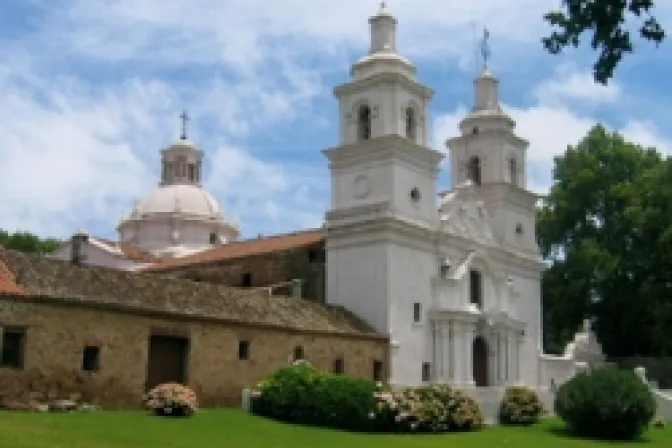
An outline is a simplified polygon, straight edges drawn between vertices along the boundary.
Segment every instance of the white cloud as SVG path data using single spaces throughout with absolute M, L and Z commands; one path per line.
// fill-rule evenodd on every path
M 567 101 L 576 100 L 593 104 L 606 103 L 614 103 L 621 95 L 622 89 L 619 83 L 615 81 L 610 82 L 607 86 L 596 83 L 591 72 L 587 70 L 583 71 L 578 71 L 575 65 L 561 65 L 556 70 L 555 77 L 547 80 L 539 84 L 534 90 L 534 96 L 539 103 L 549 105 L 557 105 L 566 104 Z
M 590 84 L 587 73 L 569 71 L 561 68 L 554 78 L 541 82 L 535 90 L 537 102 L 529 107 L 518 107 L 504 104 L 503 108 L 516 122 L 516 133 L 530 143 L 527 153 L 528 169 L 528 188 L 539 193 L 547 193 L 552 181 L 553 158 L 565 152 L 568 145 L 576 145 L 592 126 L 599 122 L 623 134 L 624 138 L 635 143 L 656 147 L 660 152 L 672 153 L 672 142 L 664 137 L 653 123 L 632 118 L 621 126 L 602 120 L 596 116 L 580 112 L 576 109 L 570 109 L 567 105 L 578 99 L 591 103 L 608 102 L 615 101 L 622 92 L 616 83 L 607 88 Z M 445 139 L 457 135 L 459 121 L 467 114 L 467 107 L 461 105 L 451 113 L 438 115 L 435 121 L 435 147 L 445 150 Z M 444 164 L 449 167 L 449 157 Z
M 111 232 L 119 211 L 146 194 L 157 184 L 159 149 L 178 135 L 178 112 L 187 107 L 192 117 L 189 135 L 206 154 L 207 185 L 224 204 L 228 213 L 239 221 L 246 235 L 321 225 L 329 184 L 326 174 L 303 160 L 270 158 L 258 148 L 260 139 L 271 145 L 277 132 L 287 134 L 298 141 L 304 139 L 306 127 L 333 130 L 335 120 L 316 99 L 333 101 L 324 77 L 336 73 L 343 80 L 353 57 L 365 53 L 369 30 L 365 20 L 377 10 L 378 0 L 317 1 L 313 0 L 239 0 L 223 2 L 216 0 L 107 0 L 103 2 L 72 0 L 55 3 L 39 0 L 49 11 L 21 38 L 0 40 L 0 89 L 3 93 L 0 122 L 0 227 L 31 230 L 41 234 L 64 236 L 81 225 Z M 499 0 L 460 1 L 454 0 L 390 0 L 388 9 L 399 18 L 399 48 L 417 62 L 422 73 L 433 64 L 457 61 L 465 69 L 474 54 L 472 24 L 487 25 L 492 32 L 495 67 L 526 65 L 517 56 L 531 47 L 541 54 L 539 38 L 548 28 L 540 16 L 557 5 L 557 0 L 520 0 L 514 8 Z M 544 173 L 553 155 L 562 151 L 567 143 L 575 142 L 595 120 L 591 116 L 577 117 L 559 101 L 568 97 L 602 103 L 617 93 L 593 90 L 584 77 L 560 72 L 537 98 L 539 104 L 527 109 L 510 109 L 519 122 L 520 134 L 531 140 L 530 159 Z M 661 141 L 650 123 L 643 119 L 623 128 L 641 140 Z M 462 112 L 458 111 L 437 119 L 436 136 L 441 139 L 453 134 Z M 541 174 L 535 188 L 544 188 L 548 175 Z M 332 144 L 335 136 L 323 137 Z

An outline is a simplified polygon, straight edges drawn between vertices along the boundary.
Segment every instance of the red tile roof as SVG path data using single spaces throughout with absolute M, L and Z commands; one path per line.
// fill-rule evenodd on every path
M 161 270 L 196 264 L 215 262 L 271 253 L 279 251 L 294 249 L 321 243 L 325 237 L 323 229 L 313 229 L 290 234 L 278 235 L 224 244 L 215 248 L 184 257 L 167 259 L 162 259 L 145 270 Z
M 14 275 L 4 261 L 0 260 L 0 294 L 25 295 L 28 294 L 23 288 L 15 283 L 15 279 Z

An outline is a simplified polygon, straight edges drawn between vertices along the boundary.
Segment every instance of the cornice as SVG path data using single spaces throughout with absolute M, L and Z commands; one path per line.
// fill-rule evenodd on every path
M 360 93 L 371 89 L 380 86 L 390 85 L 394 86 L 399 85 L 404 87 L 422 98 L 426 100 L 431 100 L 434 94 L 434 90 L 417 82 L 399 73 L 378 73 L 361 80 L 351 81 L 337 86 L 333 89 L 333 93 L 336 98 L 340 98 L 344 95 Z

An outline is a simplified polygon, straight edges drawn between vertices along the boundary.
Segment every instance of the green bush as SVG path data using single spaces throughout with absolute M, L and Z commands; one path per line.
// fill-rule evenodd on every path
M 501 424 L 510 425 L 528 425 L 536 423 L 544 413 L 543 405 L 539 397 L 535 391 L 527 387 L 521 386 L 513 386 L 507 388 L 500 404 L 499 415 L 499 420 Z
M 279 369 L 264 380 L 252 394 L 251 409 L 253 413 L 281 421 L 355 431 L 380 432 L 439 432 L 477 429 L 484 424 L 479 406 L 471 397 L 445 386 L 439 386 L 386 390 L 372 381 L 323 372 L 303 363 Z
M 643 433 L 653 418 L 656 408 L 655 399 L 650 389 L 634 372 L 620 370 L 610 366 L 606 366 L 577 374 L 558 389 L 554 405 L 556 414 L 564 421 L 568 429 L 578 435 L 608 439 L 635 439 Z
M 252 411 L 253 413 L 282 421 L 333 428 L 364 431 L 374 429 L 374 420 L 369 416 L 375 407 L 374 393 L 378 387 L 372 381 L 331 374 L 317 370 L 305 363 L 281 368 L 260 383 L 258 393 L 252 400 Z

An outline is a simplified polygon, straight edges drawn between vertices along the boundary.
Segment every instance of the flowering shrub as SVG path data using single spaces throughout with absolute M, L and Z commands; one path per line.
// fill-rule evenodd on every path
M 196 395 L 191 389 L 183 385 L 176 383 L 164 383 L 155 387 L 146 394 L 144 398 L 144 403 L 146 407 L 157 415 L 168 416 L 191 416 L 198 408 L 198 403 Z
M 513 386 L 507 388 L 500 404 L 499 415 L 500 423 L 511 425 L 528 425 L 536 423 L 544 412 L 543 404 L 535 391 L 529 388 L 522 386 Z
M 380 383 L 322 372 L 304 363 L 300 363 L 280 369 L 258 384 L 256 390 L 252 392 L 251 408 L 253 413 L 283 421 L 356 431 L 379 432 L 440 432 L 475 429 L 482 426 L 483 420 L 478 404 L 465 394 L 444 386 L 402 389 L 393 391 L 384 389 Z
M 368 417 L 377 422 L 376 426 L 379 430 L 399 432 L 438 432 L 461 431 L 477 429 L 483 426 L 483 418 L 479 407 L 475 400 L 460 391 L 452 389 L 444 384 L 417 388 L 408 388 L 386 391 L 382 390 L 374 394 L 377 402 L 376 408 Z

